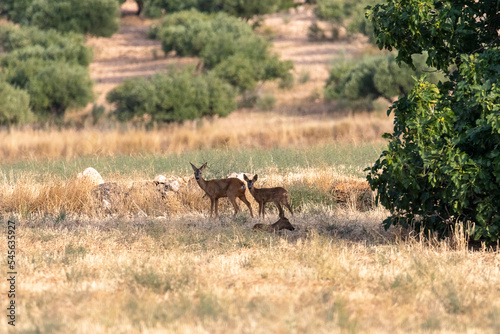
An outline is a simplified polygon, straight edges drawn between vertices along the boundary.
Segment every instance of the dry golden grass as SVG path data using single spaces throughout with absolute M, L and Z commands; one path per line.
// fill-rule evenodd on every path
M 25 219 L 15 216 L 17 224 L 18 293 L 17 302 L 18 321 L 14 332 L 4 321 L 0 322 L 1 332 L 83 333 L 372 333 L 497 333 L 500 329 L 500 253 L 485 250 L 469 251 L 459 234 L 442 242 L 411 238 L 401 242 L 402 232 L 382 230 L 378 223 L 386 214 L 378 209 L 363 213 L 350 210 L 325 210 L 320 213 L 298 214 L 290 220 L 298 230 L 278 235 L 250 231 L 254 222 L 243 215 L 234 220 L 226 217 L 214 221 L 197 214 L 159 219 L 118 217 L 94 220 L 71 217 L 60 220 L 37 216 Z M 7 291 L 7 281 L 0 280 L 0 290 Z M 0 238 L 5 241 L 6 236 L 3 228 Z
M 96 129 L 48 131 L 24 129 L 25 130 L 13 129 L 9 132 L 0 132 L 0 159 L 3 163 L 24 160 L 57 159 L 67 159 L 84 156 L 99 156 L 178 153 L 211 148 L 258 148 L 267 149 L 277 147 L 298 147 L 342 141 L 347 142 L 374 142 L 381 141 L 381 135 L 392 128 L 391 120 L 386 117 L 366 114 L 342 118 L 329 117 L 325 115 L 313 116 L 286 115 L 269 112 L 264 113 L 243 111 L 236 112 L 225 118 L 168 125 L 159 129 L 146 131 L 137 129 L 100 131 Z
M 110 209 L 102 207 L 84 182 L 59 176 L 45 176 L 42 182 L 35 172 L 4 180 L 0 185 L 0 220 L 5 224 L 8 218 L 16 221 L 18 288 L 16 331 L 48 333 L 193 333 L 430 333 L 496 333 L 500 328 L 500 252 L 483 249 L 470 251 L 463 230 L 458 230 L 451 238 L 441 241 L 412 234 L 399 229 L 383 230 L 381 223 L 388 213 L 379 207 L 366 206 L 356 199 L 365 194 L 366 184 L 361 180 L 344 176 L 335 169 L 325 168 L 293 169 L 281 173 L 272 168 L 259 171 L 259 186 L 283 186 L 289 190 L 296 215 L 287 217 L 297 230 L 273 234 L 252 231 L 252 226 L 263 221 L 250 217 L 246 210 L 234 218 L 228 200 L 221 200 L 221 218 L 214 220 L 208 218 L 209 202 L 192 177 L 178 175 L 181 186 L 179 192 L 169 194 L 164 201 L 140 180 L 145 175 L 111 175 L 106 179 L 132 191 Z M 263 222 L 269 224 L 278 219 L 274 207 Z M 0 332 L 14 333 L 4 320 L 0 325 Z M 0 289 L 7 292 L 7 280 L 0 280 Z M 7 240 L 6 229 L 1 229 L 0 239 Z M 1 242 L 0 251 L 5 254 L 6 242 Z M 248 196 L 256 212 L 257 204 Z M 343 203 L 334 204 L 340 198 L 346 199 Z
M 113 193 L 111 206 L 103 203 L 101 197 L 95 193 L 95 186 L 75 178 L 69 178 L 44 176 L 43 181 L 37 182 L 42 176 L 34 172 L 20 175 L 13 181 L 4 180 L 0 185 L 0 214 L 19 214 L 25 218 L 33 215 L 49 215 L 53 216 L 82 215 L 92 217 L 105 217 L 111 214 L 126 216 L 177 216 L 181 214 L 208 214 L 210 210 L 210 200 L 204 196 L 204 193 L 191 175 L 169 176 L 180 183 L 180 189 L 176 192 L 170 191 L 164 199 L 154 186 L 147 182 L 147 178 L 139 173 L 130 176 L 122 175 L 112 175 L 107 179 L 108 183 L 116 184 L 120 190 Z M 273 168 L 260 172 L 259 187 L 270 187 L 283 186 L 289 190 L 290 199 L 295 211 L 304 212 L 314 211 L 315 206 L 320 205 L 340 206 L 354 210 L 368 210 L 373 208 L 373 194 L 366 186 L 365 181 L 341 175 L 335 168 L 320 168 L 296 169 L 292 172 L 280 174 Z M 222 199 L 219 204 L 220 212 L 228 215 L 232 213 L 232 207 L 227 199 Z M 247 190 L 246 197 L 250 200 L 254 212 L 258 212 L 258 205 Z M 268 204 L 273 213 L 275 209 L 273 205 Z M 249 213 L 243 205 L 243 212 Z

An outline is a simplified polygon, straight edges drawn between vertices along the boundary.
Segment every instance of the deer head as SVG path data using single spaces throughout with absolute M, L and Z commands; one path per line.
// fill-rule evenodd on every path
M 203 164 L 200 168 L 196 168 L 190 161 L 190 163 L 192 167 L 194 172 L 195 178 L 197 181 L 200 180 L 201 176 L 201 172 L 207 167 L 207 162 Z

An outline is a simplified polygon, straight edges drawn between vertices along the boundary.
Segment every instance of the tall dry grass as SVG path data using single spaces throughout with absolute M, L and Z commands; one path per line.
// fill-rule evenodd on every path
M 0 132 L 0 159 L 3 163 L 24 160 L 57 159 L 68 159 L 84 156 L 101 156 L 174 153 L 212 148 L 258 148 L 267 149 L 277 147 L 293 147 L 329 143 L 333 141 L 364 142 L 380 141 L 382 133 L 390 131 L 391 122 L 388 118 L 366 115 L 343 118 L 300 116 L 287 116 L 271 113 L 255 113 L 235 112 L 228 117 L 212 121 L 208 120 L 189 122 L 181 125 L 175 124 L 152 130 L 129 129 L 125 130 L 116 129 L 110 130 L 85 129 L 81 130 L 69 129 L 47 131 L 43 130 L 17 129 Z
M 350 210 L 325 210 L 320 213 L 297 214 L 292 220 L 298 230 L 280 235 L 251 232 L 252 220 L 223 218 L 213 221 L 197 214 L 162 219 L 113 217 L 92 220 L 31 217 L 27 220 L 17 217 L 18 263 L 19 278 L 17 303 L 18 321 L 13 331 L 4 320 L 0 322 L 1 332 L 80 333 L 372 333 L 496 333 L 500 330 L 500 253 L 486 250 L 470 251 L 465 242 L 419 238 L 406 235 L 400 231 L 383 231 L 378 223 L 386 214 L 378 209 L 363 213 Z M 0 280 L 0 290 L 7 291 L 7 280 Z M 3 229 L 0 236 L 5 241 Z
M 210 212 L 210 202 L 191 175 L 169 175 L 180 183 L 180 188 L 177 192 L 171 191 L 163 197 L 144 175 L 137 173 L 133 175 L 112 175 L 107 179 L 108 183 L 116 184 L 120 191 L 116 191 L 108 201 L 113 203 L 105 204 L 102 197 L 95 193 L 96 187 L 76 178 L 67 178 L 59 176 L 48 176 L 39 181 L 40 175 L 34 172 L 22 174 L 13 181 L 8 181 L 6 177 L 0 184 L 0 214 L 19 214 L 25 218 L 35 215 L 49 215 L 53 216 L 64 215 L 80 215 L 88 217 L 105 217 L 111 215 L 134 216 L 175 216 L 194 213 L 203 214 Z M 343 176 L 334 168 L 316 168 L 296 169 L 287 173 L 280 173 L 273 168 L 261 171 L 258 183 L 258 187 L 268 187 L 283 186 L 288 190 L 292 206 L 299 212 L 313 211 L 315 206 L 348 207 L 354 210 L 368 210 L 374 207 L 373 195 L 365 180 Z M 218 205 L 221 213 L 230 215 L 233 211 L 229 201 L 223 198 Z M 246 195 L 252 204 L 255 213 L 258 206 L 247 189 Z M 273 213 L 276 208 L 268 203 Z M 243 213 L 248 214 L 244 207 Z

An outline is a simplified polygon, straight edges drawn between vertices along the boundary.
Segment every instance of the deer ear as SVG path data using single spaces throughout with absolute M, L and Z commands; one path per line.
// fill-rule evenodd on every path
M 250 181 L 245 173 L 244 175 L 243 173 L 243 177 L 246 182 Z
M 192 167 L 195 172 L 197 171 L 197 169 L 190 161 L 190 163 Z
M 207 167 L 207 162 L 205 162 L 200 168 L 199 170 L 202 171 Z
M 258 177 L 258 175 L 256 174 L 253 179 L 253 181 L 257 181 Z

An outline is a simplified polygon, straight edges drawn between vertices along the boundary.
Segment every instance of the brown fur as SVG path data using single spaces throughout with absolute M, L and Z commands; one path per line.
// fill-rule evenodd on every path
M 251 181 L 246 175 L 244 175 L 244 179 L 247 183 L 250 192 L 254 198 L 259 204 L 259 216 L 265 217 L 265 204 L 268 202 L 274 202 L 277 207 L 279 211 L 279 216 L 284 218 L 284 211 L 281 204 L 284 204 L 288 209 L 293 216 L 293 212 L 288 201 L 288 195 L 287 190 L 281 187 L 267 188 L 256 188 L 254 185 L 258 178 L 258 175 L 255 175 Z
M 235 215 L 239 212 L 239 207 L 235 199 L 238 198 L 248 206 L 251 216 L 253 217 L 252 209 L 248 201 L 245 196 L 245 183 L 237 178 L 216 179 L 210 180 L 204 180 L 201 175 L 201 172 L 207 167 L 207 163 L 203 164 L 198 170 L 192 163 L 190 163 L 194 171 L 195 177 L 200 188 L 205 191 L 206 195 L 211 199 L 211 212 L 210 216 L 212 217 L 215 205 L 215 216 L 218 217 L 218 199 L 224 197 L 228 197 L 233 206 L 235 211 Z
M 273 232 L 277 232 L 280 230 L 286 229 L 292 231 L 296 229 L 293 226 L 286 217 L 280 217 L 280 219 L 276 222 L 270 225 L 262 224 L 255 224 L 253 227 L 254 230 L 264 231 L 272 233 Z

